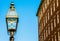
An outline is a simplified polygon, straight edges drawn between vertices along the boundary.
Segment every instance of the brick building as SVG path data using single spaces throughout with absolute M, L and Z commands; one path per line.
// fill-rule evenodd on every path
M 60 0 L 41 0 L 41 3 L 38 9 L 37 15 L 38 17 L 38 31 L 39 37 L 39 41 L 60 41 Z

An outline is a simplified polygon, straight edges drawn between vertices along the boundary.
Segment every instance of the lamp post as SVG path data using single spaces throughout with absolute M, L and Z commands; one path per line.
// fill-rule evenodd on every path
M 7 15 L 6 14 L 6 18 L 7 30 L 10 35 L 10 41 L 14 41 L 14 33 L 16 32 L 18 23 L 18 16 L 15 9 L 14 4 L 15 3 L 11 2 L 11 5 Z

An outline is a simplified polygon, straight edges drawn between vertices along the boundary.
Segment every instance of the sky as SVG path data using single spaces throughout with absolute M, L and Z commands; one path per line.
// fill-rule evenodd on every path
M 15 8 L 17 13 L 19 17 L 19 21 L 17 29 L 17 31 L 14 36 L 15 40 L 14 38 L 14 41 L 38 41 L 38 17 L 36 16 L 39 5 L 41 1 L 42 0 L 14 0 Z M 0 0 L 0 41 L 9 41 L 9 37 L 11 36 L 8 35 L 6 23 L 6 19 L 4 18 L 6 18 L 6 14 L 7 14 L 10 6 L 10 2 L 11 4 L 12 0 Z

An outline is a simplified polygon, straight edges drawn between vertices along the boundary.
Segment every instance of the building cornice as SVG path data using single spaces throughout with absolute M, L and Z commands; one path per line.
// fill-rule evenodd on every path
M 36 16 L 38 16 L 38 14 L 41 8 L 42 4 L 44 1 L 45 0 L 41 0 L 41 2 L 38 9 Z

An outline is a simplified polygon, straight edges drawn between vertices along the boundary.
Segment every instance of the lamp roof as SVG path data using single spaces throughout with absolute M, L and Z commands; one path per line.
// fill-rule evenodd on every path
M 14 7 L 14 3 L 12 2 L 9 10 L 7 14 L 6 18 L 18 18 L 18 16 Z

